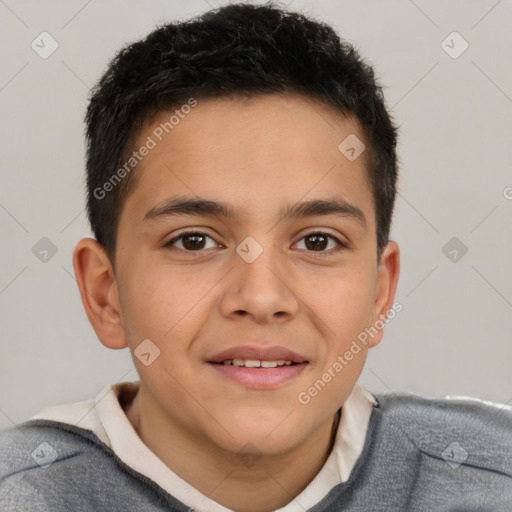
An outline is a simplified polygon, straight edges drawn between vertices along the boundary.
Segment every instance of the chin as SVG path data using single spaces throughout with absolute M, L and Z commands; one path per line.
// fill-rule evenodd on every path
M 231 439 L 227 445 L 222 447 L 243 461 L 248 457 L 251 460 L 257 460 L 263 457 L 268 457 L 279 456 L 293 449 L 298 443 L 300 439 L 293 439 L 289 436 L 270 440 L 269 438 L 252 438 L 246 435 Z
M 296 423 L 296 418 L 294 422 L 287 420 L 283 421 L 284 416 L 281 414 L 278 420 L 270 422 L 265 422 L 239 423 L 231 421 L 227 426 L 229 434 L 225 431 L 217 432 L 221 437 L 215 436 L 214 442 L 220 447 L 225 450 L 238 455 L 272 456 L 277 455 L 281 455 L 297 446 L 302 440 L 304 436 L 302 430 Z

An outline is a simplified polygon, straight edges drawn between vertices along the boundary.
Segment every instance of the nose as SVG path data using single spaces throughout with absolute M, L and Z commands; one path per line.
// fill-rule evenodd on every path
M 226 286 L 221 301 L 221 310 L 224 315 L 231 318 L 244 317 L 251 317 L 257 324 L 264 324 L 278 321 L 282 323 L 296 316 L 299 308 L 299 303 L 292 286 L 293 280 L 290 271 L 286 267 L 284 258 L 271 249 L 269 245 L 252 261 L 236 254 L 233 259 L 233 269 L 229 274 Z

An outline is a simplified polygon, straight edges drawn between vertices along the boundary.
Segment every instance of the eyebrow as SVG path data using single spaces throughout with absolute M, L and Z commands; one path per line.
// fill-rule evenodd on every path
M 142 220 L 147 221 L 165 217 L 186 215 L 221 217 L 231 220 L 235 220 L 239 218 L 235 209 L 230 205 L 224 202 L 198 198 L 190 198 L 179 196 L 175 196 L 166 199 L 146 212 Z M 321 199 L 299 202 L 292 205 L 283 206 L 278 214 L 281 219 L 294 219 L 312 216 L 321 216 L 334 215 L 351 218 L 357 221 L 366 229 L 367 222 L 362 210 L 358 207 L 349 203 L 341 197 L 336 196 L 328 199 Z

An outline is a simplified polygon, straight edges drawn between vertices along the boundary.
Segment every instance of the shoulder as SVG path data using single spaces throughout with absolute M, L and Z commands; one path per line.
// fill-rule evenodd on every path
M 83 512 L 96 512 L 101 509 L 113 512 L 124 512 L 128 510 L 182 510 L 182 504 L 146 476 L 139 473 L 123 462 L 93 431 L 73 425 L 46 419 L 31 419 L 16 426 L 0 430 L 0 511 L 13 512 L 21 510 L 36 510 L 42 512 L 67 512 L 74 509 Z
M 452 467 L 463 465 L 498 473 L 512 479 L 512 407 L 506 405 L 468 397 L 429 397 L 411 393 L 373 393 L 379 402 L 382 427 L 386 429 L 399 430 L 423 455 L 445 461 Z
M 14 427 L 10 427 L 0 430 L 0 500 L 2 511 L 19 510 L 22 505 L 25 510 L 58 510 L 54 507 L 66 494 L 81 495 L 86 496 L 88 492 L 83 485 L 84 476 L 83 467 L 95 467 L 100 475 L 108 470 L 108 453 L 110 449 L 100 441 L 92 431 L 50 420 L 27 420 Z
M 60 462 L 89 451 L 110 450 L 92 431 L 72 425 L 52 420 L 40 419 L 31 419 L 17 425 L 0 430 L 0 454 L 3 461 L 8 461 L 12 464 L 16 464 L 18 470 L 38 466 L 47 466 L 56 462 Z

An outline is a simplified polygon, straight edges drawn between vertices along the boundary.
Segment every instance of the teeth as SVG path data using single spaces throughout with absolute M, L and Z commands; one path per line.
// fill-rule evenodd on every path
M 270 361 L 250 360 L 236 359 L 231 360 L 226 360 L 221 363 L 224 365 L 231 365 L 241 367 L 243 366 L 251 368 L 261 367 L 268 368 L 274 368 L 278 366 L 288 366 L 292 364 L 292 361 L 278 360 Z
M 260 367 L 261 365 L 261 361 L 257 360 L 245 360 L 245 367 Z M 238 360 L 242 362 L 242 366 L 243 364 L 243 360 Z

